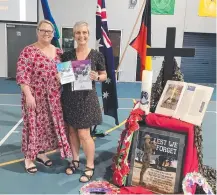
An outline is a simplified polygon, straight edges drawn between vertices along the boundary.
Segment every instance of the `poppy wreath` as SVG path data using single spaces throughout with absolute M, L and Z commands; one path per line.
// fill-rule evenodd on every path
M 114 184 L 118 186 L 122 186 L 125 185 L 127 176 L 129 174 L 130 170 L 128 159 L 128 157 L 134 132 L 138 130 L 139 130 L 139 126 L 138 122 L 142 120 L 143 120 L 143 116 L 145 115 L 145 112 L 138 108 L 137 108 L 133 110 L 132 110 L 125 124 L 125 128 L 122 132 L 120 136 L 120 138 L 118 142 L 117 152 L 115 156 L 113 158 L 112 171 L 113 169 L 113 175 L 112 179 Z
M 195 172 L 191 173 L 188 173 L 183 180 L 182 185 L 183 190 L 184 194 L 185 195 L 191 195 L 193 194 L 192 190 L 193 192 L 193 186 L 196 184 L 202 187 L 205 193 L 208 194 L 213 195 L 214 193 L 212 192 L 212 188 L 210 186 L 207 182 L 205 178 L 199 173 Z
M 98 194 L 119 194 L 119 189 L 115 186 L 106 181 L 92 181 L 92 182 L 85 184 L 82 188 L 81 186 L 80 193 L 81 195 L 85 195 Z

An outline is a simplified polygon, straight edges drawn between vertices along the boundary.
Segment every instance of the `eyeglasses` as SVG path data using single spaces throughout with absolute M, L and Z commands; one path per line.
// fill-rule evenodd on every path
M 50 35 L 50 33 L 51 35 L 54 31 L 42 29 L 38 29 L 38 31 L 44 34 L 46 34 L 46 33 Z

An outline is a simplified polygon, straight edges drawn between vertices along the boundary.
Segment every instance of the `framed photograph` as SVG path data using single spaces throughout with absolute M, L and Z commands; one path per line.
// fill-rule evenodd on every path
M 156 193 L 170 193 L 172 194 L 179 193 L 181 190 L 182 175 L 183 161 L 185 154 L 185 149 L 187 134 L 174 132 L 170 131 L 166 129 L 160 129 L 148 126 L 141 122 L 139 131 L 135 132 L 134 137 L 132 143 L 132 147 L 129 155 L 130 161 L 130 173 L 127 180 L 127 185 L 138 186 L 143 186 L 152 191 Z
M 73 28 L 71 27 L 62 27 L 62 48 L 64 52 L 67 51 L 68 51 L 74 48 L 74 44 L 73 33 Z

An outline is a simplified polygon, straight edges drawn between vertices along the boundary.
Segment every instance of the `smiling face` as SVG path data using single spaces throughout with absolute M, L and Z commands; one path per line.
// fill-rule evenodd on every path
M 78 45 L 86 45 L 88 43 L 89 37 L 89 31 L 87 26 L 85 25 L 79 25 L 81 26 L 77 26 L 74 32 L 74 38 Z
M 54 31 L 52 26 L 48 23 L 43 23 L 41 24 L 40 24 L 37 30 L 38 41 L 40 42 L 47 43 L 51 43 L 52 38 L 53 40 L 54 35 Z

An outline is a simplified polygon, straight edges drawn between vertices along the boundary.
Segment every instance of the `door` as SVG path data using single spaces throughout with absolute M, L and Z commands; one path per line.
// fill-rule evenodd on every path
M 33 43 L 36 42 L 36 26 L 30 25 L 15 25 L 7 24 L 7 45 L 8 65 L 8 77 L 12 78 L 16 78 L 16 67 L 17 61 L 21 51 L 25 48 L 24 47 Z
M 216 34 L 196 33 L 184 33 L 184 36 L 183 47 L 188 47 L 195 48 L 195 56 L 193 57 L 182 57 L 181 64 L 181 71 L 183 72 L 184 76 L 184 80 L 187 82 L 199 83 L 203 84 L 208 83 L 216 83 Z

